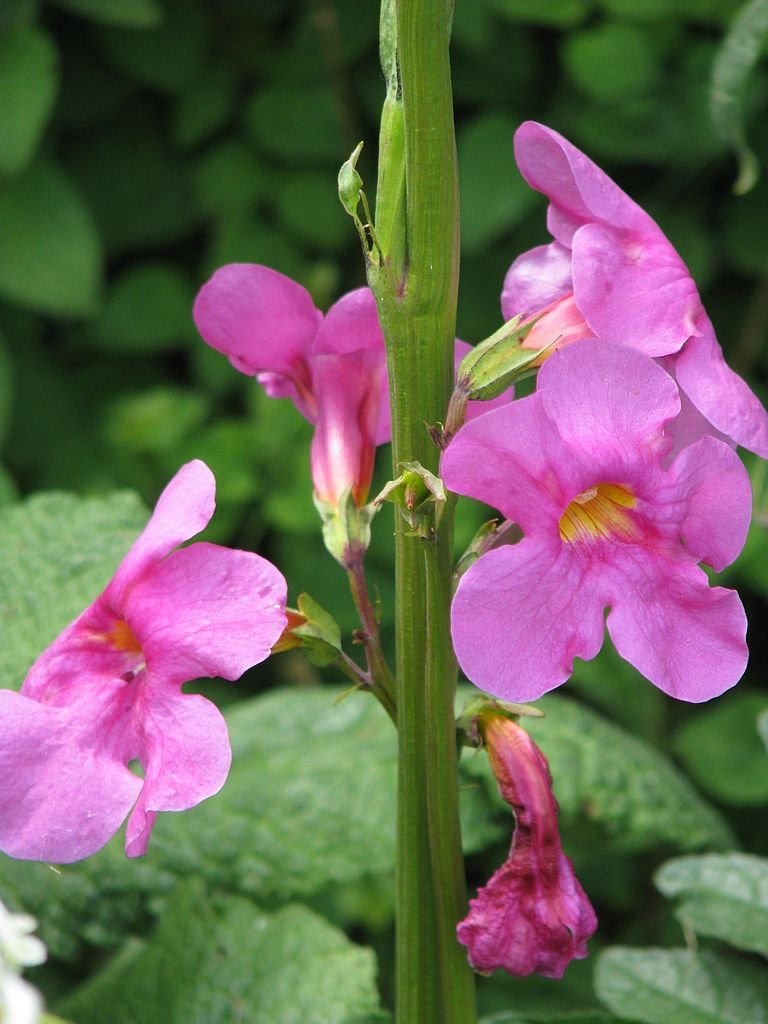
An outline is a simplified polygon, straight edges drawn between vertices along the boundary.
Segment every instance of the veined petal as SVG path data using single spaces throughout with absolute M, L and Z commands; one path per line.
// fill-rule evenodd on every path
M 193 315 L 198 330 L 208 345 L 226 355 L 239 371 L 253 375 L 262 372 L 276 373 L 290 379 L 295 375 L 297 363 L 307 358 L 322 318 L 306 289 L 288 277 L 270 268 L 258 264 L 236 263 L 221 267 L 200 290 L 194 304 Z
M 674 371 L 680 386 L 698 409 L 713 425 L 716 429 L 734 440 L 737 444 L 754 452 L 764 458 L 768 458 L 768 414 L 759 400 L 744 381 L 727 366 L 710 321 L 705 316 L 699 321 L 700 335 L 690 338 L 675 360 Z
M 195 459 L 181 468 L 165 488 L 147 525 L 129 550 L 104 594 L 105 600 L 118 606 L 124 601 L 126 592 L 143 572 L 166 557 L 172 550 L 204 529 L 212 517 L 215 507 L 215 479 L 207 464 Z
M 508 320 L 517 315 L 528 317 L 573 291 L 570 250 L 556 242 L 546 245 L 538 246 L 522 254 L 512 263 L 505 277 L 501 298 L 501 306 L 504 319 Z
M 112 694 L 105 689 L 87 694 L 73 707 L 54 708 L 10 691 L 0 691 L 0 850 L 13 857 L 67 864 L 91 855 L 104 846 L 124 820 L 142 788 L 142 780 L 126 768 L 115 748 L 123 745 L 118 734 L 104 729 Z
M 564 245 L 569 245 L 574 231 L 582 224 L 597 221 L 626 230 L 659 230 L 649 216 L 591 160 L 557 132 L 539 123 L 527 121 L 518 128 L 514 138 L 515 158 L 523 176 L 530 186 L 550 198 L 549 227 L 555 238 Z
M 231 763 L 231 751 L 225 721 L 216 707 L 200 695 L 172 694 L 153 687 L 147 693 L 147 713 L 142 720 L 142 763 L 144 767 L 144 786 L 128 821 L 125 847 L 128 857 L 142 856 L 146 851 L 157 811 L 184 811 L 218 792 L 226 780 Z
M 202 542 L 179 550 L 146 573 L 129 594 L 125 607 L 125 618 L 136 635 L 140 636 L 149 672 L 153 678 L 178 683 L 204 676 L 219 676 L 236 680 L 244 671 L 268 657 L 273 643 L 278 639 L 285 625 L 286 582 L 275 566 L 253 553 L 229 549 Z
M 649 551 L 634 548 L 630 556 L 612 564 L 606 559 L 603 564 L 603 579 L 607 602 L 612 606 L 607 618 L 607 628 L 619 654 L 659 688 L 674 698 L 697 703 L 716 697 L 738 682 L 746 668 L 748 655 L 745 639 L 747 622 L 743 607 L 735 591 L 709 586 L 705 573 L 695 565 L 671 562 Z
M 605 469 L 615 460 L 614 472 L 620 472 L 623 465 L 652 459 L 669 448 L 671 440 L 664 432 L 665 424 L 679 414 L 680 402 L 677 389 L 668 374 L 646 357 L 629 349 L 601 341 L 586 340 L 556 352 L 545 363 L 539 373 L 537 390 L 547 414 L 571 449 L 581 452 L 588 461 L 602 463 Z M 610 481 L 592 481 L 618 483 L 629 482 L 616 478 Z
M 528 536 L 539 533 L 556 534 L 557 520 L 571 496 L 583 489 L 581 469 L 541 406 L 539 395 L 532 395 L 492 410 L 463 426 L 442 455 L 441 476 L 449 489 L 485 502 L 503 512 L 506 517 L 517 522 Z
M 361 351 L 370 351 L 380 358 L 383 367 L 386 363 L 386 357 L 384 339 L 381 329 L 375 300 L 370 289 L 365 286 L 345 294 L 331 306 L 323 319 L 312 344 L 311 356 L 326 355 L 339 355 Z
M 565 681 L 571 674 L 575 656 L 588 661 L 596 656 L 604 639 L 603 605 L 590 570 L 564 544 L 524 539 L 515 546 L 491 550 L 471 566 L 461 578 L 452 606 L 452 633 L 458 662 L 469 679 L 482 689 L 502 699 L 521 702 L 534 700 Z
M 624 235 L 602 224 L 592 223 L 577 229 L 572 242 L 572 266 L 573 288 L 578 307 L 598 337 L 635 348 L 651 356 L 660 356 L 678 351 L 697 330 L 696 323 L 703 309 L 696 287 L 684 263 L 658 228 L 649 236 Z

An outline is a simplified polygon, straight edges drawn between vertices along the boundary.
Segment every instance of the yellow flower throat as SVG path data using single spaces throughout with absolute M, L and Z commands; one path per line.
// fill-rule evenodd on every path
M 630 489 L 624 485 L 601 483 L 577 495 L 568 505 L 559 522 L 559 531 L 562 542 L 568 543 L 613 537 L 628 541 L 639 538 L 638 527 L 627 511 L 636 505 L 636 498 Z

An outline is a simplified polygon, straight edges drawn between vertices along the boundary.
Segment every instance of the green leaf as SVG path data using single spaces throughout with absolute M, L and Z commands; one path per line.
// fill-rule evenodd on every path
M 655 83 L 658 73 L 658 56 L 649 32 L 638 26 L 616 22 L 604 22 L 598 26 L 564 36 L 562 46 L 563 63 L 574 84 L 588 97 L 598 103 L 613 103 L 629 97 L 636 98 L 649 90 Z
M 58 87 L 58 54 L 55 44 L 39 27 L 19 25 L 0 34 L 0 142 L 0 174 L 14 175 L 24 168 L 34 156 L 54 104 Z
M 88 982 L 58 1009 L 80 1024 L 200 1024 L 229 1024 L 238 1018 L 250 1024 L 353 1024 L 378 1009 L 373 951 L 350 943 L 343 934 L 305 907 L 293 904 L 273 914 L 265 913 L 245 899 L 229 897 L 212 902 L 197 886 L 182 886 L 153 936 L 147 943 L 137 943 Z
M 149 31 L 140 31 L 130 28 L 103 28 L 100 33 L 101 41 L 112 63 L 141 84 L 163 92 L 178 93 L 188 88 L 203 69 L 210 39 L 208 11 L 199 0 L 164 0 L 162 21 Z
M 768 1021 L 768 971 L 748 961 L 707 952 L 696 954 L 688 950 L 658 949 L 637 950 L 614 946 L 602 953 L 597 962 L 595 981 L 597 995 L 612 1011 L 624 1019 L 649 1024 L 764 1024 Z
M 768 0 L 751 0 L 741 8 L 720 48 L 712 70 L 710 90 L 710 108 L 713 124 L 720 137 L 734 150 L 739 162 L 739 174 L 732 190 L 738 194 L 748 192 L 754 185 L 759 174 L 759 162 L 747 143 L 745 126 L 744 95 L 747 81 L 760 56 L 768 34 Z
M 303 242 L 313 245 L 322 251 L 341 248 L 354 237 L 354 232 L 338 201 L 336 171 L 325 171 L 302 170 L 287 173 L 282 177 L 277 195 L 277 211 L 285 228 Z
M 205 396 L 190 390 L 164 385 L 124 396 L 114 402 L 109 411 L 105 425 L 105 435 L 111 445 L 118 451 L 135 455 L 158 455 L 176 451 L 194 431 L 200 427 L 209 413 L 209 403 Z
M 129 493 L 116 493 L 107 498 L 82 498 L 60 493 L 39 494 L 21 504 L 0 508 L 0 686 L 17 689 L 34 659 L 106 586 L 120 561 L 147 521 L 147 515 L 137 496 Z
M 11 421 L 13 407 L 14 377 L 13 361 L 4 335 L 0 332 L 0 447 L 4 441 Z
M 86 316 L 94 312 L 99 292 L 102 259 L 99 240 L 89 212 L 78 193 L 63 172 L 53 164 L 40 162 L 32 167 L 21 177 L 0 187 L 0 293 L 10 300 L 40 312 L 66 317 Z
M 687 781 L 658 750 L 567 698 L 550 696 L 537 703 L 547 713 L 544 719 L 523 719 L 522 723 L 535 739 L 548 759 L 562 816 L 573 821 L 590 821 L 625 850 L 640 850 L 659 845 L 670 845 L 682 850 L 694 850 L 707 847 L 728 848 L 734 841 L 726 823 L 696 792 Z M 468 769 L 484 774 L 493 791 L 496 785 L 483 759 L 469 760 Z
M 538 0 L 487 0 L 488 6 L 502 16 L 511 20 L 565 28 L 576 26 L 585 20 L 593 6 L 593 0 L 547 0 L 546 4 Z
M 610 1014 L 597 1010 L 585 1010 L 581 1011 L 558 1013 L 560 1012 L 528 1013 L 518 1014 L 513 1012 L 497 1014 L 481 1018 L 479 1024 L 623 1024 L 617 1018 Z
M 739 853 L 731 853 L 724 855 L 708 855 L 680 858 L 666 862 L 656 873 L 654 881 L 658 889 L 669 898 L 682 898 L 676 914 L 683 924 L 698 933 L 716 938 L 739 948 L 768 956 L 768 859 Z
M 123 271 L 110 286 L 102 315 L 91 324 L 90 335 L 104 348 L 112 351 L 132 353 L 161 352 L 178 347 L 196 336 L 191 316 L 194 288 L 182 269 L 174 263 L 144 262 Z
M 152 28 L 160 24 L 163 18 L 163 10 L 158 0 L 49 0 L 53 3 L 72 12 L 105 24 L 141 29 Z
M 195 174 L 195 184 L 200 205 L 206 214 L 216 217 L 232 216 L 237 217 L 254 206 L 257 201 L 270 195 L 272 188 L 272 177 L 256 159 L 245 144 L 236 137 L 220 143 L 203 155 L 196 167 Z
M 724 695 L 710 706 L 696 709 L 692 718 L 678 730 L 673 740 L 675 751 L 694 780 L 706 793 L 725 803 L 746 806 L 760 804 L 768 800 L 768 754 L 758 732 L 758 718 L 768 707 L 768 691 L 738 690 Z
M 514 119 L 498 113 L 480 115 L 464 127 L 458 138 L 459 177 L 461 184 L 462 247 L 468 252 L 477 252 L 519 222 L 541 199 L 525 182 L 515 167 L 512 146 L 512 138 L 517 124 Z
M 228 121 L 235 105 L 236 93 L 236 82 L 231 70 L 224 64 L 211 64 L 178 96 L 175 106 L 173 120 L 174 137 L 181 146 L 194 146 L 208 138 Z
M 267 154 L 295 164 L 332 162 L 335 168 L 347 156 L 338 125 L 333 94 L 329 86 L 315 83 L 307 86 L 268 85 L 253 96 L 245 109 L 245 126 L 252 139 Z M 333 176 L 333 195 L 336 196 L 335 170 Z

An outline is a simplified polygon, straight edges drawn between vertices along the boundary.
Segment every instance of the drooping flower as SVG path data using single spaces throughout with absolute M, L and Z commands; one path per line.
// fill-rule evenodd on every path
M 743 380 L 726 365 L 712 325 L 685 264 L 656 223 L 599 168 L 558 133 L 535 122 L 526 122 L 515 132 L 516 161 L 527 183 L 550 199 L 546 224 L 555 241 L 522 254 L 509 267 L 502 294 L 503 317 L 541 315 L 524 344 L 530 348 L 541 348 L 558 336 L 560 346 L 588 337 L 629 346 L 663 361 L 664 368 L 673 375 L 686 398 L 681 419 L 671 426 L 676 450 L 709 432 L 743 446 L 764 457 L 768 456 L 768 414 Z
M 390 440 L 391 430 L 385 344 L 373 295 L 369 288 L 360 288 L 344 295 L 324 315 L 316 309 L 306 288 L 271 268 L 253 264 L 231 264 L 218 269 L 197 295 L 193 312 L 198 331 L 207 344 L 226 355 L 236 370 L 255 377 L 271 397 L 287 397 L 315 427 L 310 460 L 316 498 L 334 509 L 349 488 L 358 507 L 365 503 L 371 481 L 376 447 Z M 469 416 L 484 412 L 492 403 L 471 402 Z M 470 349 L 466 343 L 456 340 L 456 362 Z
M 470 913 L 457 927 L 457 938 L 467 947 L 470 964 L 478 973 L 490 973 L 499 967 L 517 978 L 537 973 L 550 978 L 561 978 L 571 960 L 587 957 L 587 942 L 597 928 L 596 915 L 573 870 L 572 862 L 563 852 L 557 825 L 558 810 L 547 760 L 525 730 L 504 714 L 485 712 L 477 721 L 501 795 L 515 813 L 515 827 L 509 857 L 470 903 Z
M 182 693 L 182 684 L 209 675 L 233 680 L 267 657 L 285 625 L 286 583 L 277 569 L 258 555 L 202 542 L 178 547 L 206 527 L 214 511 L 215 480 L 205 463 L 194 461 L 182 467 L 162 493 L 150 521 L 126 555 L 104 592 L 35 660 L 19 692 L 0 691 L 0 849 L 14 857 L 68 863 L 100 850 L 129 814 L 125 847 L 128 857 L 145 853 L 157 812 L 186 809 L 219 791 L 227 776 L 232 756 L 224 720 L 215 706 L 200 695 Z M 132 761 L 140 762 L 143 778 L 127 767 Z
M 605 625 L 620 655 L 670 696 L 694 702 L 706 701 L 738 682 L 747 664 L 745 612 L 735 591 L 709 586 L 700 561 L 720 570 L 734 560 L 744 544 L 751 514 L 750 482 L 740 459 L 730 447 L 708 435 L 686 448 L 665 468 L 671 439 L 664 426 L 680 412 L 680 401 L 674 381 L 646 355 L 604 342 L 586 341 L 555 352 L 540 369 L 537 391 L 463 426 L 442 457 L 442 475 L 448 488 L 496 506 L 522 529 L 522 541 L 485 552 L 462 576 L 452 605 L 452 630 L 459 663 L 470 680 L 493 695 L 512 701 L 532 701 L 569 678 L 575 657 L 594 659 L 602 644 Z

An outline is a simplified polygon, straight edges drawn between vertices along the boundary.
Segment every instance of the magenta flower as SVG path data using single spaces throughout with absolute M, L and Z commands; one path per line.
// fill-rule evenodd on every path
M 334 508 L 349 488 L 357 506 L 365 503 L 371 481 L 376 446 L 390 439 L 385 347 L 373 295 L 367 287 L 352 291 L 335 303 L 325 316 L 316 309 L 308 292 L 298 283 L 270 268 L 251 264 L 233 264 L 221 267 L 201 289 L 194 304 L 194 318 L 200 334 L 210 346 L 226 355 L 237 370 L 257 378 L 271 397 L 289 397 L 301 413 L 316 427 L 311 450 L 311 469 L 316 496 Z
M 358 507 L 365 503 L 371 482 L 376 447 L 390 440 L 391 430 L 385 344 L 373 295 L 369 288 L 360 288 L 341 297 L 325 315 L 315 308 L 307 289 L 273 269 L 255 264 L 231 264 L 220 268 L 198 293 L 193 312 L 198 330 L 207 344 L 226 355 L 236 369 L 257 379 L 271 397 L 287 397 L 315 427 L 311 450 L 311 470 L 316 497 L 334 509 L 349 488 Z M 498 398 L 494 403 L 470 402 L 468 413 L 470 418 L 501 402 Z M 471 347 L 457 339 L 455 356 L 457 364 Z
M 675 382 L 649 358 L 633 350 L 594 340 L 557 351 L 540 369 L 537 393 L 490 412 L 462 428 L 443 455 L 442 474 L 447 487 L 489 503 L 521 527 L 524 537 L 517 545 L 498 547 L 481 556 L 461 578 L 452 607 L 452 629 L 458 660 L 469 679 L 491 694 L 514 701 L 534 700 L 570 677 L 574 658 L 594 659 L 602 644 L 605 624 L 620 655 L 666 693 L 693 703 L 708 700 L 738 682 L 747 662 L 745 614 L 736 592 L 709 585 L 699 561 L 719 570 L 733 562 L 744 544 L 751 514 L 750 483 L 741 461 L 731 448 L 709 435 L 683 450 L 667 469 L 664 464 L 671 440 L 664 427 L 681 409 Z
M 129 814 L 125 847 L 128 857 L 145 853 L 157 812 L 186 810 L 218 791 L 227 777 L 231 756 L 225 723 L 217 708 L 202 696 L 182 693 L 182 684 L 206 675 L 233 679 L 266 658 L 285 625 L 285 580 L 270 563 L 253 553 L 202 543 L 178 547 L 205 527 L 213 514 L 215 481 L 206 464 L 195 460 L 182 468 L 165 489 L 146 528 L 128 552 L 105 591 L 37 658 L 18 693 L 0 690 L 0 849 L 14 857 L 68 863 L 100 850 Z M 140 761 L 143 778 L 127 768 L 131 761 Z
M 501 306 L 506 320 L 519 313 L 526 317 L 544 313 L 527 338 L 525 347 L 540 348 L 560 336 L 559 345 L 586 338 L 597 338 L 635 348 L 655 358 L 666 357 L 663 364 L 690 401 L 684 404 L 683 417 L 672 426 L 676 449 L 712 431 L 765 457 L 768 453 L 768 414 L 743 380 L 728 368 L 694 283 L 683 261 L 655 222 L 600 169 L 558 133 L 535 122 L 525 122 L 515 133 L 515 157 L 525 181 L 549 198 L 547 225 L 555 241 L 524 253 L 514 261 L 505 277 Z
M 509 857 L 470 903 L 470 914 L 457 927 L 457 937 L 468 949 L 469 962 L 476 971 L 487 974 L 500 967 L 517 978 L 536 973 L 552 978 L 561 978 L 570 961 L 587 957 L 587 942 L 598 926 L 594 911 L 574 873 L 572 862 L 563 852 L 557 826 L 558 810 L 547 760 L 524 729 L 502 714 L 485 712 L 478 721 L 501 795 L 514 811 L 516 824 Z

